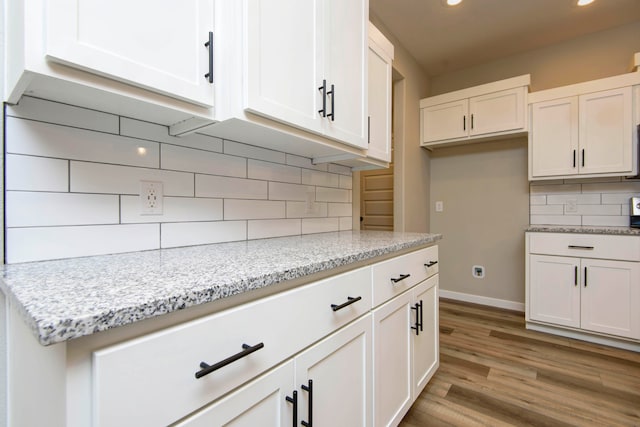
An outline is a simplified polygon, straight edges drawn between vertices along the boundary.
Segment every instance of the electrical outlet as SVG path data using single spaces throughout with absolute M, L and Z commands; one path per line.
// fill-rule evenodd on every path
M 474 265 L 472 268 L 472 276 L 475 278 L 483 279 L 485 275 L 485 270 L 484 266 L 478 265 Z
M 565 209 L 566 213 L 577 213 L 577 199 L 575 198 L 570 198 L 572 199 L 567 199 L 566 202 Z
M 435 211 L 438 212 L 443 212 L 444 207 L 443 205 L 443 201 L 436 201 L 435 204 Z
M 143 215 L 162 215 L 163 211 L 163 183 L 158 181 L 140 181 L 140 213 Z
M 305 213 L 308 214 L 314 214 L 316 209 L 315 200 L 315 189 L 310 189 L 310 190 L 306 192 L 305 209 Z

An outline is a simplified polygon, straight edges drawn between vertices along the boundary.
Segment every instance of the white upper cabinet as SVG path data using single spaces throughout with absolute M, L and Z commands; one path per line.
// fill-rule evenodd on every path
M 420 101 L 422 146 L 427 148 L 455 144 L 519 134 L 527 132 L 527 119 L 525 114 L 527 102 L 527 90 L 530 80 L 530 75 L 525 75 L 423 99 Z
M 262 0 L 248 0 L 245 11 L 247 44 L 245 70 L 246 110 L 282 122 L 361 148 L 366 148 L 367 43 L 368 1 L 317 0 L 301 2 L 293 0 L 266 1 Z
M 368 103 L 369 131 L 367 157 L 387 162 L 391 162 L 392 124 L 391 108 L 392 104 L 392 63 L 394 52 L 393 45 L 373 25 L 369 23 L 368 92 Z
M 95 0 L 46 0 L 46 58 L 73 67 L 204 106 L 213 107 L 213 86 L 205 76 L 209 71 L 209 51 L 204 43 L 208 42 L 209 32 L 213 30 L 213 0 L 163 1 L 140 1 L 112 0 L 107 2 Z
M 530 178 L 552 178 L 573 176 L 628 175 L 633 171 L 633 155 L 632 92 L 631 87 L 626 87 L 532 104 L 531 111 L 532 131 L 530 135 Z

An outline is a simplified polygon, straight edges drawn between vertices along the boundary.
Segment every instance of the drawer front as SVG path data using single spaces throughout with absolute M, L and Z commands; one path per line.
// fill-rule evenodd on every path
M 410 288 L 422 281 L 438 272 L 438 247 L 434 246 L 414 252 L 372 265 L 373 305 L 377 306 Z
M 101 426 L 142 425 L 168 425 L 251 379 L 371 309 L 371 284 L 370 267 L 366 267 L 237 307 L 95 352 L 93 356 L 93 380 L 94 424 Z M 260 348 L 200 378 L 196 378 L 195 373 L 201 370 L 200 363 L 204 362 L 211 366 L 243 352 L 243 344 L 253 347 L 263 344 Z M 344 307 L 333 311 L 332 305 Z
M 590 258 L 621 260 L 632 261 L 640 261 L 640 236 L 624 236 L 604 235 L 561 233 L 529 233 L 529 252 L 540 254 Z

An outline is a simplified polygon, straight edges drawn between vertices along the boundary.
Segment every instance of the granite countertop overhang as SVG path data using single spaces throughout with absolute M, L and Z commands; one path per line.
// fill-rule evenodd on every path
M 429 245 L 443 237 L 439 234 L 386 232 L 374 231 L 348 231 L 197 246 L 129 253 L 16 264 L 2 266 L 1 289 L 19 309 L 25 321 L 42 345 L 58 343 L 194 306 L 355 263 L 373 259 L 396 252 Z
M 529 232 L 542 232 L 565 233 L 601 234 L 613 235 L 617 235 L 640 236 L 640 228 L 636 228 L 617 226 L 582 226 L 560 225 L 531 225 L 524 231 Z

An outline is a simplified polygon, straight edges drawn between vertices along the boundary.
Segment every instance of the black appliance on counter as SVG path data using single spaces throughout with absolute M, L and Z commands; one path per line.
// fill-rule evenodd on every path
M 640 228 L 640 197 L 631 197 L 630 200 L 630 227 L 636 228 Z

